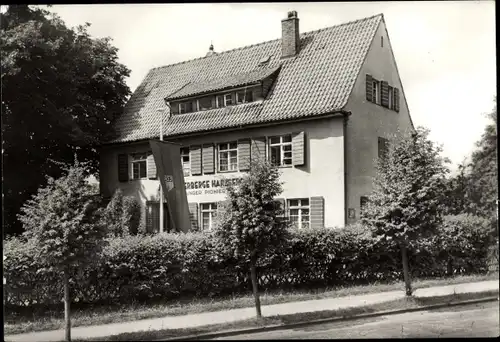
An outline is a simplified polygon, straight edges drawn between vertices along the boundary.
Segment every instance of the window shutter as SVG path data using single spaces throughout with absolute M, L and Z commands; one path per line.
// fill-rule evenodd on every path
M 394 105 L 393 107 L 396 112 L 399 112 L 400 107 L 399 98 L 399 90 L 398 88 L 394 88 L 394 96 L 393 101 L 394 99 Z
M 152 153 L 149 153 L 147 157 L 147 169 L 148 177 L 149 179 L 153 179 L 157 178 L 157 171 L 155 162 L 154 157 Z
M 276 200 L 275 198 L 276 210 L 280 210 L 279 217 L 285 217 L 286 214 L 285 199 L 281 198 L 277 198 Z
M 196 203 L 188 203 L 189 213 L 190 213 L 191 229 L 194 231 L 198 231 L 199 229 L 198 210 L 198 204 Z
M 201 147 L 199 146 L 193 146 L 190 148 L 191 158 L 191 174 L 194 175 L 201 175 L 202 171 L 202 162 Z
M 212 144 L 206 144 L 208 145 L 203 145 L 202 162 L 203 169 L 203 173 L 208 174 L 213 173 L 215 172 L 214 161 L 214 145 Z
M 300 166 L 305 164 L 305 143 L 304 132 L 298 132 L 292 134 L 292 164 L 295 166 Z
M 266 153 L 265 148 L 266 150 L 266 142 L 265 137 L 261 137 L 257 138 L 253 138 L 251 142 L 251 159 L 254 160 L 259 160 L 257 159 L 263 160 L 265 159 Z
M 129 180 L 128 167 L 128 155 L 126 154 L 119 154 L 118 157 L 118 178 L 119 182 L 126 182 Z
M 310 212 L 311 228 L 323 228 L 324 226 L 324 198 L 322 197 L 311 197 L 310 200 Z
M 380 137 L 378 139 L 378 157 L 384 159 L 386 158 L 387 154 L 388 144 L 388 140 L 384 138 Z
M 250 141 L 249 139 L 245 139 L 243 140 L 239 140 L 238 143 L 238 150 L 239 170 L 241 171 L 245 171 L 249 169 L 250 163 Z
M 385 81 L 381 81 L 381 105 L 387 108 L 389 108 L 389 87 L 387 82 Z
M 372 76 L 367 74 L 366 77 L 366 97 L 367 101 L 372 102 L 373 102 L 373 96 L 372 98 L 373 92 L 373 80 Z

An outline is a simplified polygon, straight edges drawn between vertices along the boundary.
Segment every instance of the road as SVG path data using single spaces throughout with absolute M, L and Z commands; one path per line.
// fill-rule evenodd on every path
M 499 322 L 499 303 L 496 301 L 484 303 L 429 311 L 424 311 L 364 319 L 353 321 L 321 324 L 300 328 L 232 336 L 219 339 L 302 339 L 378 338 L 412 338 L 447 337 L 496 337 L 500 335 Z

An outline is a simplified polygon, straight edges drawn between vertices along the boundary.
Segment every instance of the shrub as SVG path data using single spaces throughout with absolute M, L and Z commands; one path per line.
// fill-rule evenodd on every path
M 117 189 L 107 206 L 103 209 L 102 222 L 108 229 L 108 235 L 112 237 L 121 237 L 129 235 L 136 235 L 139 231 L 139 227 L 141 220 L 141 208 L 136 198 L 132 196 L 124 196 L 121 189 Z
M 209 297 L 240 293 L 251 293 L 249 274 L 242 261 L 237 259 L 209 231 L 184 234 L 164 234 L 152 236 L 127 236 L 107 239 L 109 243 L 103 248 L 101 257 L 75 274 L 73 289 L 74 296 L 81 303 L 128 303 L 132 301 L 166 300 L 176 298 Z M 260 288 L 264 291 L 274 289 L 307 288 L 330 286 L 346 286 L 382 281 L 402 280 L 401 257 L 397 246 L 392 247 L 375 241 L 362 225 L 358 224 L 341 229 L 290 230 L 290 237 L 279 251 L 271 251 L 262 255 L 257 264 Z M 487 272 L 488 256 L 487 236 L 481 228 L 485 222 L 475 217 L 454 216 L 445 218 L 439 233 L 428 241 L 422 241 L 409 254 L 409 260 L 413 275 L 424 278 L 440 277 L 450 274 L 472 274 Z M 37 271 L 44 267 L 34 256 L 34 245 L 29 241 L 13 239 L 5 241 L 4 275 L 6 279 L 7 303 L 19 305 L 33 303 L 60 304 L 61 290 L 55 274 L 48 271 Z

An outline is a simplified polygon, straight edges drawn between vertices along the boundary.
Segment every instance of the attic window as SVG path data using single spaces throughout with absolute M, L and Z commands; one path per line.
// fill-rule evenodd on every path
M 259 62 L 259 65 L 263 65 L 269 62 L 270 58 L 270 56 L 265 56 L 267 57 L 263 57 Z
M 252 102 L 252 91 L 250 90 L 245 89 L 245 90 L 238 91 L 236 94 L 236 103 L 239 104 L 250 102 Z
M 183 103 L 179 103 L 179 112 L 180 114 L 187 113 L 192 111 L 192 103 L 190 102 L 181 102 Z

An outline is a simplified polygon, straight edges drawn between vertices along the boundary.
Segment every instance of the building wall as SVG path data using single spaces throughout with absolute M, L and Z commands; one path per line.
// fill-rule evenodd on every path
M 283 193 L 279 198 L 302 198 L 320 196 L 324 197 L 325 227 L 343 227 L 345 210 L 344 201 L 344 147 L 343 118 L 330 118 L 313 120 L 245 130 L 240 130 L 214 134 L 200 135 L 174 141 L 186 146 L 207 143 L 220 143 L 247 138 L 269 136 L 305 131 L 306 161 L 304 166 L 282 168 Z M 158 200 L 159 180 L 133 180 L 126 182 L 118 182 L 118 154 L 148 151 L 149 147 L 147 142 L 142 143 L 110 146 L 102 149 L 101 154 L 101 171 L 100 175 L 101 193 L 106 196 L 111 196 L 116 188 L 121 188 L 125 195 L 131 195 L 139 198 L 142 205 L 148 200 Z M 225 194 L 220 187 L 212 187 L 187 190 L 189 203 L 217 202 L 225 199 Z M 242 172 L 230 172 L 207 175 L 185 177 L 185 183 L 201 181 L 207 181 L 212 186 L 212 180 L 226 178 L 237 178 L 242 176 Z M 146 218 L 143 214 L 143 223 Z
M 376 33 L 364 63 L 356 81 L 353 91 L 345 109 L 353 114 L 348 119 L 346 130 L 346 179 L 347 185 L 346 198 L 347 208 L 355 209 L 355 219 L 347 218 L 347 223 L 351 223 L 359 218 L 360 208 L 360 197 L 368 195 L 372 189 L 372 181 L 375 174 L 375 164 L 378 157 L 378 137 L 390 138 L 390 135 L 400 129 L 404 130 L 412 127 L 410 116 L 403 89 L 384 22 L 382 21 Z M 366 74 L 372 75 L 375 79 L 387 81 L 391 85 L 399 89 L 400 97 L 400 111 L 396 112 L 366 100 Z M 381 46 L 381 37 L 383 37 L 383 46 Z

